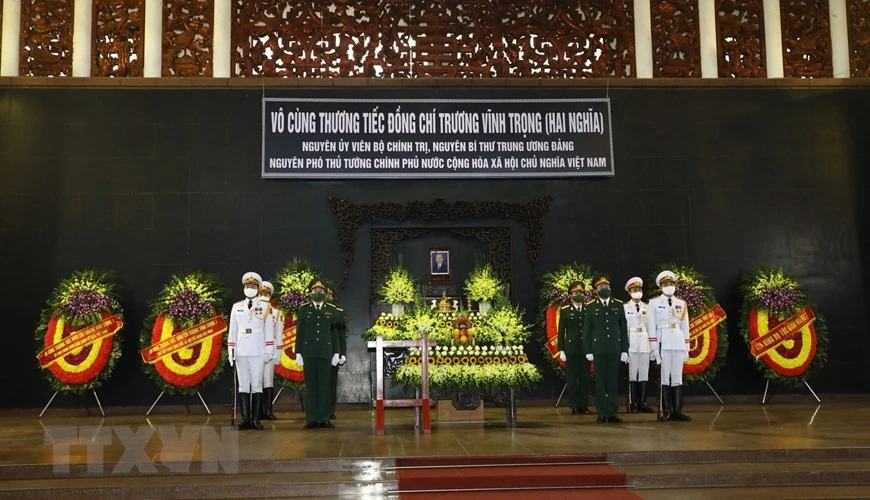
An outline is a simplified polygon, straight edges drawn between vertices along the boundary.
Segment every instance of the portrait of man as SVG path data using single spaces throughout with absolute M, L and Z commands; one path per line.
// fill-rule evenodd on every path
M 435 249 L 430 251 L 431 271 L 429 272 L 433 275 L 450 275 L 449 260 L 449 250 L 443 249 Z

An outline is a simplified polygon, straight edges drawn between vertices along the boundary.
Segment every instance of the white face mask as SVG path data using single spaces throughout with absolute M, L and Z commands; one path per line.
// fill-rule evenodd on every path
M 666 286 L 662 288 L 662 290 L 663 294 L 670 297 L 671 295 L 672 297 L 675 292 L 675 286 Z
M 244 288 L 244 293 L 246 297 L 252 299 L 256 297 L 258 293 L 258 291 L 254 289 L 248 288 Z
M 642 298 L 643 294 L 643 292 L 632 292 L 630 295 L 632 299 L 639 300 Z
M 258 298 L 263 301 L 269 302 L 271 300 L 271 296 L 269 295 L 259 295 Z

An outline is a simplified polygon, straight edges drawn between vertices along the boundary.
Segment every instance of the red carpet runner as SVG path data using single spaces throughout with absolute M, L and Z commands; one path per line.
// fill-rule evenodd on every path
M 456 499 L 471 498 L 478 500 L 496 498 L 501 500 L 527 498 L 590 499 L 636 499 L 641 498 L 628 490 L 625 474 L 605 463 L 606 457 L 602 455 L 556 456 L 540 456 L 441 457 L 425 457 L 397 458 L 396 463 L 400 497 L 414 500 L 444 498 Z

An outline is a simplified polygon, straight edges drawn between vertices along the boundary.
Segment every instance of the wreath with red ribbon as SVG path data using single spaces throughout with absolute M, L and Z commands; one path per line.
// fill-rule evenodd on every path
M 742 288 L 744 298 L 740 330 L 750 349 L 750 355 L 766 379 L 797 386 L 802 384 L 826 364 L 829 338 L 826 326 L 821 315 L 809 304 L 805 290 L 796 279 L 786 274 L 780 269 L 761 269 L 745 279 Z
M 80 394 L 97 389 L 109 378 L 121 353 L 122 338 L 119 334 L 123 326 L 123 313 L 117 295 L 117 287 L 111 272 L 91 270 L 75 271 L 69 278 L 62 280 L 54 290 L 40 316 L 39 324 L 36 329 L 35 342 L 38 364 L 54 390 Z
M 222 311 L 222 303 L 228 292 L 217 277 L 200 273 L 173 275 L 151 307 L 151 311 L 140 336 L 141 353 L 144 370 L 160 389 L 170 394 L 193 395 L 204 386 L 218 379 L 228 359 L 223 340 L 227 326 Z

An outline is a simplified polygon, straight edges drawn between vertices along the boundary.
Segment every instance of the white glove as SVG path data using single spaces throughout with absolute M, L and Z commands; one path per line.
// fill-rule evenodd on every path
M 303 358 L 301 354 L 297 353 L 296 354 L 296 358 L 295 360 L 297 364 L 299 367 L 303 367 Z
M 345 355 L 341 355 L 339 359 L 339 365 L 343 366 L 346 362 L 346 357 Z
M 331 365 L 333 366 L 337 366 L 339 362 L 340 355 L 338 353 L 334 353 L 334 354 L 331 361 Z
M 282 358 L 283 348 L 277 347 L 276 348 L 273 357 L 273 361 L 278 361 Z
M 566 362 L 566 355 L 564 351 L 559 351 L 558 356 L 559 354 L 559 357 L 562 362 Z
M 656 363 L 657 365 L 661 365 L 662 362 L 661 357 L 658 353 L 654 352 L 653 353 L 653 359 Z
M 629 356 L 627 352 L 623 352 L 620 356 L 620 361 L 623 363 L 629 363 Z
M 682 351 L 682 357 L 684 364 L 689 358 L 689 353 L 686 349 L 686 351 Z
M 228 349 L 229 357 L 228 355 L 229 361 L 231 368 L 234 364 L 235 358 L 235 350 L 234 348 L 230 348 Z
M 591 353 L 586 355 L 586 359 L 591 362 L 592 362 L 594 358 L 593 353 L 592 355 Z

